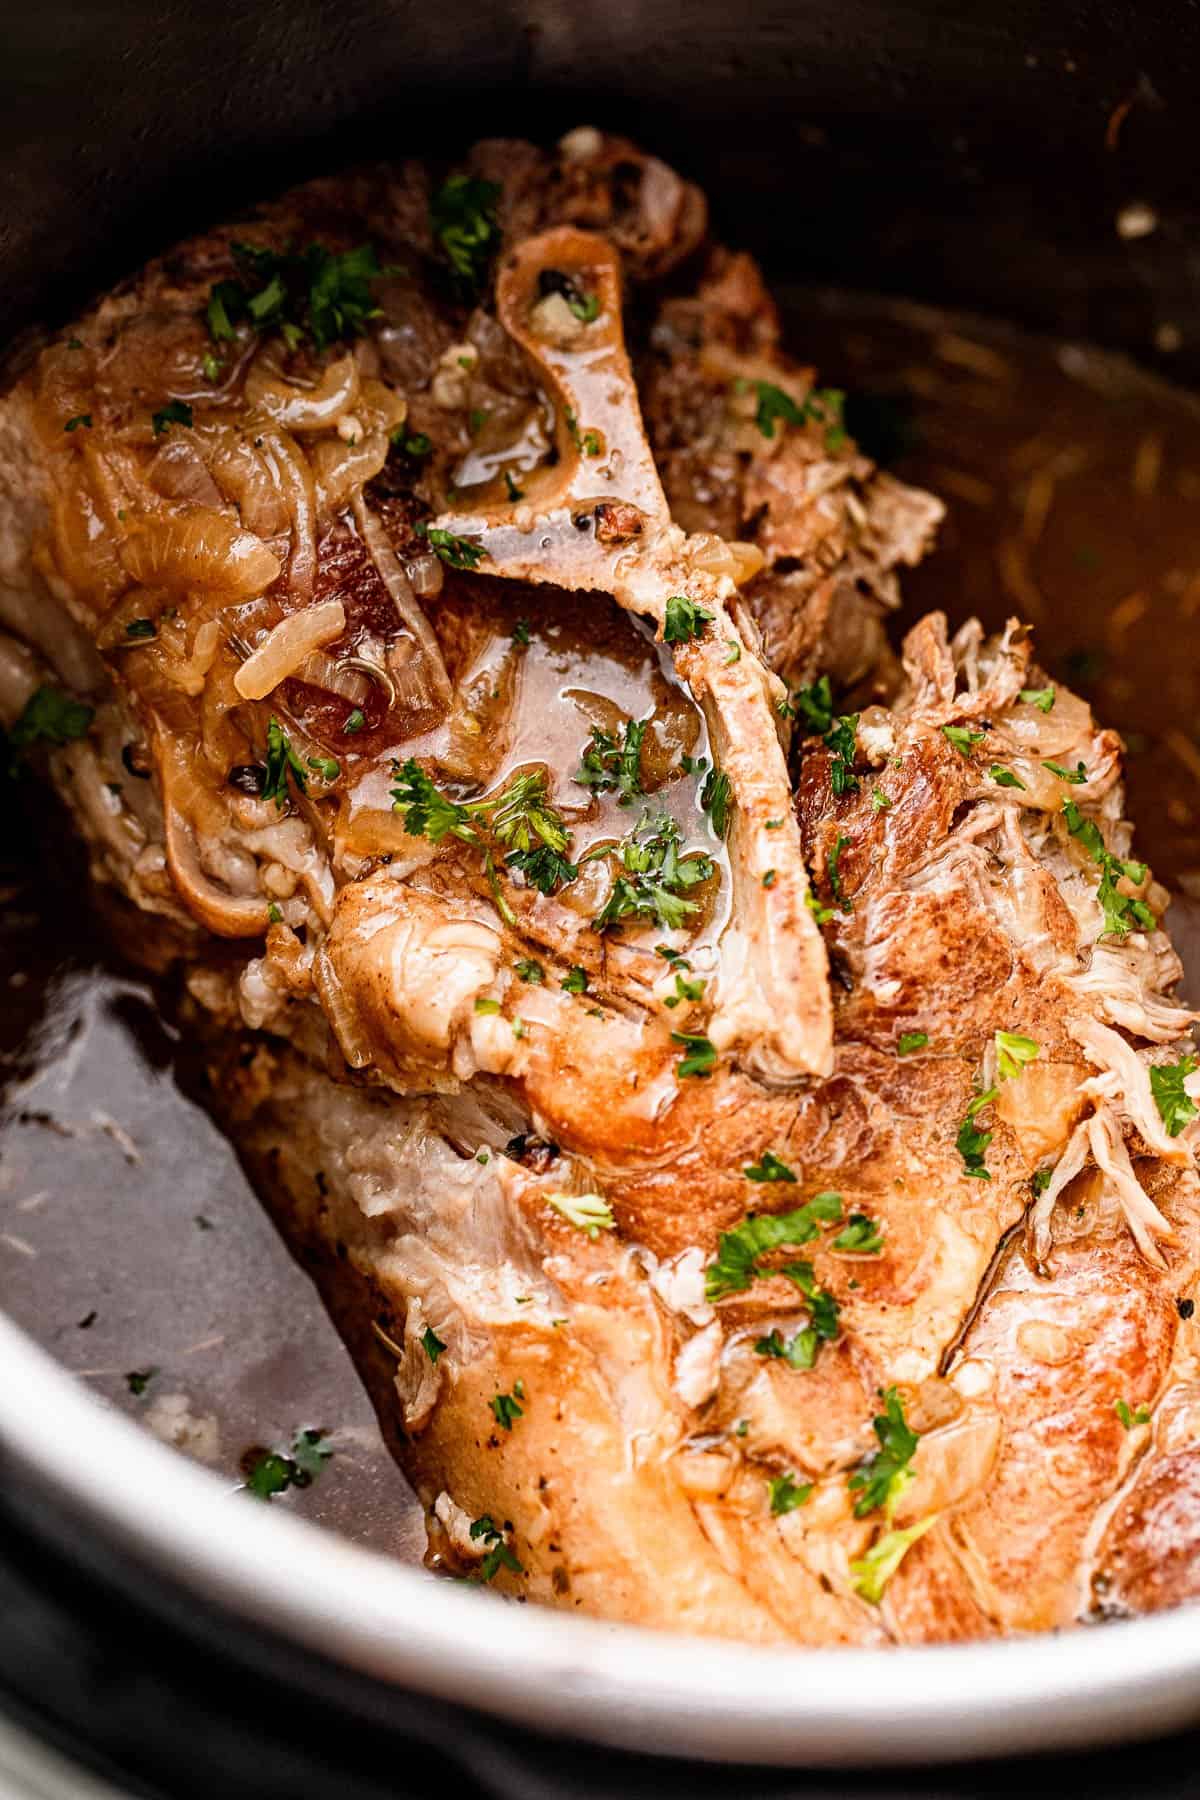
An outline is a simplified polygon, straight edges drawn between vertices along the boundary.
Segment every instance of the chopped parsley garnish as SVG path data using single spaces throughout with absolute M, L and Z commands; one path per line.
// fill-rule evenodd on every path
M 1085 765 L 1082 760 L 1077 763 L 1076 769 L 1072 771 L 1053 761 L 1044 761 L 1042 766 L 1063 781 L 1073 785 L 1082 785 L 1088 781 L 1088 773 Z
M 827 858 L 827 874 L 832 894 L 837 905 L 844 914 L 853 911 L 852 903 L 845 894 L 842 885 L 840 870 L 840 858 L 845 848 L 849 846 L 850 840 L 839 834 L 834 845 Z
M 561 989 L 570 993 L 584 994 L 588 991 L 589 977 L 587 972 L 582 966 L 572 966 L 560 984 Z
M 427 1326 L 421 1338 L 421 1343 L 431 1363 L 435 1366 L 440 1356 L 447 1350 L 447 1345 L 436 1334 L 431 1326 Z
M 283 914 L 281 909 L 274 901 L 268 904 L 267 913 L 269 924 L 277 924 L 283 922 Z
M 354 708 L 347 717 L 342 728 L 343 733 L 349 735 L 357 734 L 364 729 L 366 722 L 364 712 L 359 708 Z
M 1151 1090 L 1168 1136 L 1176 1138 L 1198 1113 L 1197 1107 L 1185 1090 L 1184 1082 L 1200 1065 L 1194 1055 L 1186 1054 L 1177 1064 L 1151 1065 L 1149 1071 Z
M 1146 901 L 1121 894 L 1117 884 L 1123 878 L 1139 886 L 1146 880 L 1147 866 L 1140 861 L 1121 859 L 1108 850 L 1098 826 L 1093 820 L 1084 818 L 1074 800 L 1068 800 L 1063 807 L 1063 815 L 1070 833 L 1100 866 L 1101 874 L 1097 895 L 1104 921 L 1100 936 L 1126 937 L 1134 927 L 1150 931 L 1157 927 L 1157 917 Z
M 219 379 L 222 365 L 214 354 L 210 350 L 202 357 L 202 370 L 207 380 L 214 383 Z
M 818 1345 L 817 1333 L 811 1326 L 797 1332 L 785 1341 L 777 1328 L 772 1330 L 769 1335 L 758 1339 L 753 1346 L 755 1353 L 767 1358 L 785 1361 L 791 1367 L 798 1370 L 809 1370 L 814 1366 Z
M 93 425 L 92 415 L 88 413 L 80 413 L 66 421 L 63 428 L 65 433 L 72 433 L 80 428 L 91 429 Z
M 994 762 L 989 770 L 989 778 L 997 785 L 1002 787 L 1027 791 L 1025 783 L 1011 770 Z
M 669 596 L 666 602 L 663 635 L 665 642 L 672 644 L 689 642 L 700 636 L 706 625 L 712 621 L 714 615 L 684 595 Z
M 340 765 L 336 758 L 322 756 L 307 758 L 307 766 L 323 780 L 329 783 L 337 780 L 340 774 Z
M 837 915 L 836 908 L 827 907 L 822 904 L 814 893 L 810 890 L 805 897 L 805 903 L 807 908 L 812 914 L 819 927 L 834 919 Z
M 667 814 L 651 822 L 644 817 L 633 833 L 623 840 L 616 853 L 624 873 L 619 874 L 608 898 L 593 924 L 600 931 L 631 917 L 652 920 L 665 930 L 680 929 L 701 904 L 685 897 L 686 890 L 712 877 L 714 865 L 708 857 L 696 852 L 679 855 L 679 826 Z
M 485 547 L 467 537 L 456 535 L 439 527 L 431 527 L 423 520 L 416 527 L 417 535 L 425 538 L 443 563 L 452 569 L 474 571 L 487 554 Z
M 831 683 L 828 675 L 822 675 L 810 686 L 800 689 L 793 695 L 792 708 L 795 714 L 806 726 L 812 735 L 823 735 L 832 728 L 834 719 Z
M 793 1170 L 772 1151 L 767 1150 L 762 1155 L 759 1162 L 744 1166 L 743 1173 L 748 1180 L 759 1183 L 776 1182 L 795 1183 L 797 1178 Z
M 498 184 L 465 174 L 449 176 L 433 196 L 429 213 L 433 235 L 454 272 L 457 284 L 467 297 L 472 296 L 483 286 L 492 256 L 499 244 L 501 234 L 496 217 L 496 205 L 502 192 Z
M 910 1465 L 919 1443 L 919 1436 L 908 1427 L 898 1390 L 893 1385 L 883 1394 L 884 1410 L 873 1419 L 873 1427 L 880 1447 L 851 1475 L 848 1484 L 850 1491 L 858 1495 L 853 1509 L 855 1518 L 862 1518 L 882 1508 L 889 1519 L 899 1496 L 912 1477 Z
M 926 1047 L 929 1041 L 928 1034 L 923 1031 L 913 1031 L 900 1034 L 897 1044 L 897 1055 L 906 1056 Z
M 878 1605 L 888 1584 L 896 1572 L 909 1548 L 936 1523 L 938 1514 L 932 1514 L 909 1527 L 886 1531 L 862 1558 L 852 1560 L 849 1565 L 851 1574 L 855 1576 L 854 1591 L 870 1604 Z
M 966 727 L 943 725 L 941 729 L 942 733 L 963 758 L 970 758 L 972 747 L 983 740 L 986 735 L 985 731 L 974 731 Z
M 487 1016 L 494 1016 L 499 1014 L 501 1010 L 501 1002 L 494 997 L 480 996 L 474 1000 L 474 1011 L 476 1015 Z
M 732 640 L 726 640 L 727 653 L 724 660 L 725 666 L 732 666 L 740 661 L 742 652 L 740 644 Z
M 539 985 L 544 982 L 545 974 L 543 966 L 534 959 L 521 959 L 515 965 L 516 973 L 522 981 L 532 985 Z
M 706 982 L 701 978 L 689 980 L 677 972 L 674 977 L 675 983 L 675 993 L 664 998 L 664 1005 L 671 1010 L 684 1002 L 693 1003 L 698 1002 L 703 998 Z
M 269 1500 L 290 1487 L 307 1488 L 318 1477 L 332 1453 L 323 1443 L 324 1433 L 318 1430 L 304 1430 L 296 1435 L 289 1453 L 277 1451 L 264 1451 L 253 1461 L 246 1473 L 245 1489 L 260 1499 Z
M 1052 685 L 1041 689 L 1023 688 L 1019 694 L 1019 700 L 1023 703 L 1035 706 L 1044 714 L 1048 714 L 1055 704 L 1056 690 Z
M 877 814 L 890 808 L 893 803 L 891 799 L 878 785 L 872 787 L 871 798 L 872 811 Z
M 601 1230 L 611 1231 L 616 1229 L 616 1221 L 608 1204 L 603 1197 L 595 1193 L 577 1194 L 556 1193 L 547 1196 L 547 1204 L 569 1223 L 587 1234 L 590 1238 L 595 1239 Z
M 146 640 L 153 639 L 156 635 L 156 627 L 152 618 L 134 618 L 127 622 L 125 629 L 127 638 L 137 640 Z
M 1048 1187 L 1053 1175 L 1052 1168 L 1043 1168 L 1034 1172 L 1030 1183 L 1032 1191 L 1035 1197 L 1040 1196 Z
M 278 808 L 282 809 L 289 799 L 288 778 L 289 772 L 301 794 L 307 793 L 307 772 L 275 717 L 269 719 L 267 731 L 266 777 L 260 791 L 263 799 L 275 799 Z
M 695 1077 L 708 1078 L 717 1062 L 717 1051 L 706 1035 L 672 1031 L 671 1040 L 684 1047 L 685 1053 L 677 1063 L 677 1074 L 679 1078 Z
M 430 437 L 424 433 L 408 433 L 402 425 L 390 434 L 389 443 L 403 454 L 415 460 L 421 460 L 430 454 L 433 446 Z
M 479 1568 L 479 1580 L 484 1583 L 490 1582 L 502 1567 L 514 1573 L 524 1574 L 523 1567 L 490 1515 L 484 1515 L 471 1523 L 468 1534 L 472 1540 L 482 1539 L 485 1545 L 489 1546 Z
M 598 317 L 600 310 L 599 296 L 594 292 L 584 291 L 566 296 L 566 302 L 573 315 L 583 323 L 587 324 L 592 322 Z
M 137 1398 L 143 1396 L 149 1384 L 158 1372 L 157 1368 L 151 1367 L 145 1370 L 136 1370 L 128 1372 L 125 1377 L 126 1384 L 130 1393 Z
M 573 778 L 576 783 L 598 792 L 619 791 L 619 804 L 628 805 L 633 798 L 642 794 L 640 757 L 649 720 L 627 720 L 623 729 L 623 739 L 620 743 L 608 732 L 597 726 L 591 727 L 591 741 L 582 754 L 580 768 Z
M 729 776 L 713 767 L 707 774 L 700 795 L 700 803 L 703 810 L 708 813 L 713 829 L 720 838 L 725 838 L 732 801 L 732 791 Z
M 499 891 L 493 845 L 483 836 L 486 830 L 506 854 L 505 864 L 546 895 L 577 876 L 577 866 L 568 860 L 571 836 L 557 811 L 547 803 L 545 774 L 539 770 L 516 776 L 507 789 L 490 799 L 459 803 L 443 793 L 415 760 L 410 758 L 395 771 L 398 785 L 391 789 L 394 810 L 401 814 L 404 830 L 413 836 L 424 836 L 436 845 L 449 835 L 480 849 L 496 903 L 507 924 L 515 919 Z
M 94 709 L 50 685 L 42 685 L 33 693 L 7 735 L 8 748 L 14 754 L 10 770 L 15 768 L 19 753 L 37 742 L 60 747 L 85 736 L 94 718 Z
M 1040 1046 L 1035 1040 L 1020 1034 L 997 1030 L 994 1039 L 997 1058 L 998 1075 L 1001 1080 L 1012 1080 L 1020 1075 L 1024 1067 L 1036 1059 L 1040 1052 Z
M 521 619 L 516 622 L 511 636 L 513 643 L 522 647 L 528 646 L 531 640 L 529 624 L 525 619 Z
M 768 1485 L 770 1509 L 773 1516 L 783 1516 L 805 1504 L 813 1492 L 813 1483 L 796 1483 L 791 1472 L 770 1478 Z
M 993 1131 L 982 1131 L 973 1123 L 979 1112 L 995 1101 L 999 1091 L 993 1087 L 975 1096 L 969 1104 L 956 1138 L 956 1147 L 964 1163 L 964 1173 L 971 1177 L 987 1181 L 991 1179 L 985 1160 L 986 1153 L 994 1135 Z
M 827 748 L 833 752 L 833 760 L 830 766 L 830 779 L 832 791 L 835 795 L 841 795 L 858 789 L 859 781 L 853 770 L 857 744 L 857 731 L 860 715 L 855 713 L 842 716 L 835 720 L 823 740 Z
M 524 1409 L 520 1403 L 526 1396 L 522 1382 L 517 1380 L 511 1393 L 496 1393 L 489 1403 L 495 1422 L 511 1433 L 515 1421 L 524 1415 Z
M 238 279 L 220 281 L 211 288 L 206 313 L 209 333 L 215 341 L 234 340 L 238 323 L 246 323 L 261 333 L 280 332 L 290 350 L 295 350 L 307 334 L 319 352 L 334 342 L 358 337 L 380 310 L 374 305 L 370 283 L 381 271 L 375 251 L 368 244 L 339 254 L 313 243 L 304 250 L 280 252 L 235 241 L 229 246 L 239 266 Z
M 597 431 L 591 429 L 581 432 L 576 415 L 568 408 L 564 414 L 569 434 L 574 445 L 587 457 L 600 457 L 602 449 L 601 439 Z
M 808 1265 L 794 1265 L 782 1270 L 762 1266 L 764 1257 L 780 1249 L 801 1247 L 817 1237 L 819 1224 L 838 1222 L 842 1215 L 842 1199 L 839 1193 L 825 1192 L 816 1195 L 800 1207 L 783 1214 L 763 1215 L 751 1214 L 735 1228 L 720 1235 L 716 1259 L 706 1268 L 706 1297 L 710 1302 L 748 1289 L 757 1276 L 788 1272 Z
M 1136 1410 L 1132 1410 L 1124 1399 L 1118 1399 L 1115 1403 L 1115 1412 L 1124 1429 L 1129 1432 L 1133 1427 L 1148 1424 L 1151 1420 L 1152 1415 L 1150 1408 L 1145 1405 L 1139 1406 Z
M 187 427 L 193 427 L 193 411 L 190 405 L 177 399 L 172 399 L 164 407 L 153 412 L 152 417 L 153 429 L 156 436 L 165 432 L 171 424 L 178 424 Z
M 765 438 L 774 439 L 777 422 L 798 426 L 814 421 L 825 425 L 825 447 L 831 452 L 841 448 L 848 439 L 843 422 L 844 393 L 835 389 L 817 389 L 812 391 L 803 403 L 798 403 L 784 389 L 765 381 L 753 381 L 752 386 L 757 396 L 755 424 Z
M 883 1244 L 882 1231 L 878 1224 L 866 1215 L 859 1213 L 852 1213 L 846 1226 L 832 1241 L 832 1250 L 867 1255 L 877 1255 L 882 1252 Z

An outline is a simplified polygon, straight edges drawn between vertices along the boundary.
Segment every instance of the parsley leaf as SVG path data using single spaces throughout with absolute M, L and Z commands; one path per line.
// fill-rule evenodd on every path
M 160 435 L 166 431 L 171 424 L 179 424 L 186 427 L 193 427 L 193 410 L 189 404 L 173 398 L 163 407 L 152 414 L 154 435 Z
M 878 1224 L 862 1213 L 852 1213 L 846 1226 L 832 1241 L 832 1250 L 867 1255 L 877 1255 L 882 1252 L 883 1240 L 881 1229 Z
M 545 974 L 543 966 L 534 959 L 522 959 L 517 961 L 515 968 L 517 974 L 520 979 L 528 984 L 539 985 L 544 982 Z
M 672 644 L 689 642 L 700 636 L 706 625 L 712 621 L 714 614 L 683 595 L 673 595 L 666 600 L 663 634 L 664 642 Z
M 32 694 L 7 735 L 8 747 L 13 754 L 10 772 L 15 770 L 19 753 L 37 742 L 60 747 L 85 736 L 94 718 L 94 709 L 50 685 L 42 685 Z
M 421 1338 L 422 1345 L 431 1363 L 435 1366 L 440 1356 L 446 1351 L 447 1346 L 436 1334 L 431 1326 L 427 1326 Z
M 1100 937 L 1113 936 L 1122 939 L 1135 927 L 1149 931 L 1157 927 L 1157 917 L 1147 902 L 1121 893 L 1118 884 L 1122 877 L 1139 886 L 1146 878 L 1146 865 L 1138 861 L 1122 859 L 1110 852 L 1096 822 L 1083 816 L 1074 800 L 1067 800 L 1063 809 L 1063 815 L 1070 833 L 1100 866 L 1101 874 L 1096 896 L 1104 917 Z
M 524 1410 L 519 1401 L 525 1397 L 522 1383 L 516 1382 L 512 1393 L 496 1393 L 489 1403 L 495 1422 L 511 1433 L 515 1421 L 524 1416 Z
M 759 1275 L 780 1272 L 762 1265 L 762 1258 L 777 1249 L 801 1247 L 817 1237 L 819 1224 L 837 1222 L 842 1216 L 841 1194 L 823 1191 L 798 1208 L 782 1214 L 750 1215 L 732 1230 L 720 1235 L 716 1259 L 706 1268 L 706 1297 L 710 1302 L 747 1289 Z M 790 1265 L 795 1269 L 806 1265 Z
M 727 775 L 713 767 L 706 777 L 700 795 L 700 803 L 703 810 L 709 814 L 713 829 L 719 838 L 725 838 L 732 801 L 731 783 Z
M 1088 773 L 1085 765 L 1081 759 L 1073 772 L 1053 761 L 1044 761 L 1042 766 L 1063 781 L 1073 785 L 1083 785 L 1088 779 Z
M 850 840 L 839 834 L 834 845 L 827 858 L 827 874 L 832 894 L 840 910 L 846 914 L 853 910 L 852 902 L 845 896 L 842 884 L 840 870 L 840 860 L 843 850 L 849 846 Z M 818 923 L 822 922 L 818 917 Z
M 307 793 L 307 775 L 304 767 L 276 719 L 273 715 L 269 720 L 267 734 L 266 778 L 260 791 L 263 799 L 275 798 L 278 809 L 282 809 L 289 799 L 288 776 L 290 772 L 299 793 Z
M 857 731 L 860 715 L 856 713 L 842 716 L 835 720 L 830 730 L 824 736 L 824 744 L 835 754 L 829 770 L 832 791 L 836 796 L 858 789 L 859 783 L 854 771 L 854 761 L 857 745 Z
M 818 1347 L 817 1332 L 809 1327 L 801 1330 L 785 1341 L 777 1328 L 772 1330 L 769 1335 L 758 1339 L 753 1347 L 755 1353 L 767 1358 L 785 1361 L 792 1368 L 805 1371 L 810 1370 L 814 1365 Z
M 1132 1410 L 1123 1398 L 1115 1401 L 1115 1412 L 1124 1429 L 1128 1431 L 1135 1427 L 1149 1423 L 1152 1415 L 1149 1407 L 1145 1405 L 1139 1406 L 1136 1410 Z
M 793 711 L 813 735 L 823 735 L 832 728 L 834 717 L 831 685 L 829 675 L 822 675 L 811 685 L 797 691 L 793 696 Z
M 91 429 L 93 425 L 92 415 L 88 413 L 81 413 L 72 417 L 66 421 L 63 428 L 65 433 L 72 433 L 81 428 Z
M 1200 1066 L 1195 1055 L 1187 1054 L 1176 1064 L 1151 1065 L 1149 1071 L 1151 1090 L 1167 1134 L 1172 1137 L 1178 1136 L 1192 1119 L 1196 1117 L 1199 1110 L 1184 1088 L 1184 1080 Z
M 573 778 L 576 784 L 591 788 L 595 792 L 619 791 L 619 804 L 628 805 L 633 798 L 642 794 L 640 757 L 649 720 L 627 720 L 623 730 L 623 741 L 619 743 L 610 733 L 597 726 L 591 727 L 591 743 L 583 750 L 580 769 Z
M 994 1038 L 999 1078 L 1003 1080 L 1013 1080 L 1021 1074 L 1023 1067 L 1035 1060 L 1040 1053 L 1040 1046 L 1035 1040 L 1023 1035 L 997 1030 Z
M 490 1546 L 480 1564 L 479 1579 L 485 1583 L 490 1582 L 502 1566 L 513 1573 L 524 1574 L 524 1569 L 490 1515 L 484 1515 L 472 1522 L 469 1528 L 469 1537 L 477 1542 L 481 1537 L 485 1545 Z
M 583 967 L 577 965 L 571 967 L 559 985 L 565 992 L 582 994 L 587 992 L 589 980 L 588 973 Z
M 989 777 L 997 786 L 1027 791 L 1026 784 L 1012 771 L 994 762 L 989 770 Z
M 927 1046 L 929 1041 L 928 1034 L 923 1031 L 913 1031 L 900 1034 L 897 1045 L 897 1055 L 906 1056 Z
M 410 836 L 423 837 L 436 844 L 450 834 L 465 842 L 476 844 L 480 842 L 479 832 L 466 805 L 451 800 L 440 791 L 425 770 L 410 757 L 397 773 L 397 786 L 390 790 L 394 809 L 401 816 L 404 829 Z
M 880 1448 L 865 1460 L 849 1479 L 848 1486 L 851 1492 L 859 1494 L 853 1509 L 856 1519 L 883 1508 L 889 1518 L 902 1490 L 912 1478 L 910 1464 L 919 1442 L 919 1436 L 908 1427 L 898 1390 L 892 1385 L 883 1395 L 884 1411 L 874 1417 L 873 1426 Z
M 783 1516 L 805 1504 L 813 1492 L 813 1483 L 796 1483 L 792 1474 L 788 1472 L 770 1479 L 768 1486 L 770 1509 L 773 1516 Z
M 136 1370 L 128 1372 L 125 1377 L 127 1387 L 130 1393 L 136 1397 L 143 1396 L 149 1384 L 158 1372 L 154 1366 L 144 1370 Z
M 210 335 L 217 341 L 235 339 L 237 324 L 245 322 L 261 333 L 279 331 L 290 349 L 296 349 L 307 334 L 319 352 L 333 343 L 363 334 L 369 321 L 379 315 L 369 283 L 382 272 L 375 251 L 368 244 L 337 254 L 314 242 L 302 251 L 278 251 L 234 241 L 230 247 L 240 269 L 239 279 L 220 281 L 211 288 L 206 313 Z
M 618 875 L 608 899 L 593 923 L 601 931 L 627 918 L 651 919 L 667 930 L 679 929 L 690 915 L 699 910 L 699 902 L 684 898 L 681 892 L 710 878 L 715 870 L 711 859 L 699 853 L 679 854 L 679 829 L 676 821 L 665 815 L 649 823 L 645 817 L 631 835 L 624 840 L 616 853 L 624 873 Z
M 608 1204 L 603 1197 L 595 1193 L 579 1194 L 556 1193 L 547 1196 L 547 1204 L 570 1224 L 583 1231 L 592 1239 L 596 1239 L 601 1230 L 611 1231 L 616 1229 L 616 1221 Z
M 1021 690 L 1018 697 L 1022 703 L 1033 705 L 1046 715 L 1051 711 L 1055 703 L 1056 691 L 1052 685 L 1041 689 L 1026 688 Z
M 668 1009 L 672 1009 L 685 1002 L 693 1003 L 698 1002 L 703 998 L 706 982 L 702 977 L 691 980 L 685 979 L 681 974 L 675 973 L 675 993 L 664 998 L 664 1004 Z
M 769 382 L 758 380 L 751 383 L 757 396 L 755 424 L 764 437 L 773 440 L 777 423 L 799 426 L 814 421 L 825 424 L 825 446 L 830 452 L 842 448 L 847 436 L 843 423 L 844 393 L 835 389 L 818 389 L 811 392 L 803 403 L 798 403 L 784 390 Z
M 708 1078 L 717 1062 L 717 1051 L 707 1036 L 673 1031 L 670 1038 L 685 1047 L 685 1054 L 677 1064 L 677 1076 L 681 1078 L 694 1077 Z
M 296 1434 L 289 1454 L 281 1451 L 263 1451 L 246 1472 L 246 1489 L 260 1499 L 269 1500 L 290 1487 L 307 1488 L 319 1476 L 332 1453 L 323 1443 L 324 1433 L 318 1430 L 304 1430 Z
M 855 1576 L 854 1591 L 871 1604 L 878 1605 L 889 1582 L 896 1572 L 909 1548 L 936 1523 L 938 1514 L 932 1514 L 906 1529 L 893 1529 L 885 1532 L 862 1558 L 852 1560 L 849 1565 L 851 1574 Z
M 974 1121 L 978 1113 L 997 1099 L 999 1093 L 995 1087 L 977 1095 L 970 1103 L 956 1137 L 956 1147 L 964 1163 L 964 1173 L 969 1176 L 990 1182 L 991 1176 L 986 1166 L 985 1155 L 994 1135 L 993 1130 L 982 1131 L 975 1126 Z
M 425 538 L 442 562 L 451 569 L 473 571 L 487 555 L 486 549 L 472 539 L 454 534 L 441 528 L 429 526 L 427 522 L 423 521 L 416 526 L 417 535 Z
M 777 1182 L 795 1183 L 797 1179 L 793 1170 L 771 1151 L 766 1150 L 758 1163 L 744 1166 L 743 1173 L 747 1179 L 758 1183 Z
M 982 741 L 986 734 L 984 731 L 973 731 L 968 728 L 943 725 L 941 729 L 942 733 L 955 749 L 965 758 L 970 758 L 972 745 Z
M 478 291 L 484 282 L 492 256 L 500 241 L 500 232 L 496 217 L 496 205 L 501 193 L 500 185 L 466 174 L 449 176 L 433 196 L 430 212 L 433 235 L 450 264 L 460 288 L 468 297 Z

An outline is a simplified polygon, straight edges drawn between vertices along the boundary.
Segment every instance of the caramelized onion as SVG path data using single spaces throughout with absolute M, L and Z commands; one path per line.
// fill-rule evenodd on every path
M 444 580 L 444 566 L 435 552 L 424 552 L 406 560 L 405 571 L 416 595 L 422 598 L 431 598 L 440 593 Z
M 285 380 L 270 355 L 262 354 L 252 364 L 245 381 L 245 396 L 248 403 L 286 430 L 301 433 L 329 429 L 354 403 L 359 393 L 359 371 L 354 356 L 348 354 L 328 364 L 316 386 L 307 387 Z
M 344 663 L 317 651 L 312 654 L 294 671 L 296 679 L 308 685 L 337 695 L 355 706 L 362 707 L 371 695 L 371 681 L 364 675 L 357 672 L 349 658 Z
M 240 695 L 247 700 L 262 700 L 284 680 L 298 671 L 312 652 L 342 635 L 346 624 L 345 611 L 341 600 L 330 599 L 291 614 L 274 627 L 235 674 L 234 685 Z
M 317 490 L 318 509 L 323 517 L 342 511 L 356 492 L 383 469 L 388 453 L 388 437 L 382 431 L 369 433 L 352 445 L 336 439 L 323 440 L 314 447 L 310 459 Z
M 304 599 L 311 597 L 316 573 L 316 506 L 312 473 L 307 461 L 293 440 L 283 431 L 272 426 L 263 428 L 257 438 L 287 508 L 292 528 L 292 542 L 288 568 L 288 582 L 293 593 Z
M 208 509 L 199 509 L 171 516 L 146 516 L 133 523 L 121 548 L 121 559 L 128 573 L 140 583 L 178 589 L 213 588 L 239 598 L 262 592 L 280 575 L 279 560 L 256 536 L 240 528 L 224 514 Z
M 437 641 L 413 593 L 410 583 L 381 526 L 370 512 L 360 493 L 354 501 L 354 514 L 359 530 L 379 574 L 393 600 L 400 618 L 408 628 L 420 651 L 423 668 L 423 686 L 431 687 L 444 705 L 449 706 L 453 698 L 451 685 Z
M 289 514 L 277 482 L 273 479 L 263 458 L 242 432 L 230 424 L 217 422 L 198 427 L 195 434 L 212 476 L 225 498 L 238 507 L 244 526 L 260 536 L 269 537 L 286 530 L 289 520 Z

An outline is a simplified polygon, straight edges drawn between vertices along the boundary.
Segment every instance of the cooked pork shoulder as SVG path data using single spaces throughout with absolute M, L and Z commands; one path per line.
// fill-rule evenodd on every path
M 931 616 L 909 634 L 898 672 L 879 623 L 940 518 L 938 502 L 876 472 L 845 433 L 840 396 L 782 353 L 775 311 L 751 262 L 708 243 L 702 196 L 625 142 L 580 130 L 553 152 L 489 143 L 440 184 L 416 166 L 318 182 L 161 260 L 48 346 L 11 387 L 0 415 L 0 700 L 14 755 L 43 756 L 141 955 L 181 964 L 221 1114 L 285 1234 L 318 1278 L 429 1514 L 431 1559 L 517 1594 L 617 1617 L 762 1640 L 873 1643 L 992 1635 L 1175 1602 L 1200 1587 L 1200 1423 L 1190 1321 L 1200 1244 L 1194 1153 L 1199 1085 L 1157 888 L 1122 816 L 1119 740 L 1039 670 L 1019 622 L 994 641 Z

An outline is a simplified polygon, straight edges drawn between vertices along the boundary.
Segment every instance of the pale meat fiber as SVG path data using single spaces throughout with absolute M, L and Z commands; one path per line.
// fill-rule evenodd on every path
M 933 546 L 942 503 L 877 470 L 848 434 L 841 394 L 782 348 L 776 311 L 754 263 L 711 242 L 700 192 L 625 141 L 583 127 L 554 150 L 485 142 L 452 171 L 377 167 L 314 183 L 163 257 L 45 346 L 0 402 L 0 707 L 15 751 L 44 766 L 83 836 L 126 951 L 186 974 L 187 1028 L 205 1047 L 218 1109 L 283 1233 L 316 1275 L 428 1516 L 430 1562 L 547 1605 L 762 1642 L 881 1644 L 996 1636 L 1173 1604 L 1200 1589 L 1200 1409 L 1189 1325 L 1200 1247 L 1195 1156 L 1200 1081 L 1158 887 L 1123 815 L 1120 739 L 1039 669 L 1020 620 L 995 637 L 927 615 L 893 655 L 885 627 L 904 573 Z

